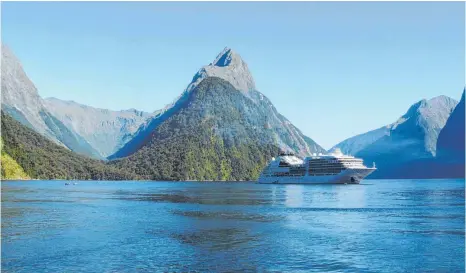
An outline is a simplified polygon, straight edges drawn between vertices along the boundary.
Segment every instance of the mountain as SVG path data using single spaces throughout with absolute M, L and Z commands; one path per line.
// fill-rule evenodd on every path
M 255 83 L 246 63 L 241 59 L 240 55 L 229 48 L 225 48 L 216 58 L 213 62 L 208 65 L 203 67 L 196 73 L 191 82 L 181 95 L 172 103 L 168 105 L 158 113 L 151 119 L 146 121 L 138 130 L 134 135 L 133 139 L 129 141 L 117 152 L 108 158 L 113 159 L 130 156 L 149 143 L 154 137 L 157 128 L 171 117 L 190 105 L 192 97 L 191 94 L 205 79 L 213 77 L 217 78 L 229 83 L 234 90 L 245 99 L 236 104 L 230 103 L 223 106 L 233 108 L 239 108 L 243 107 L 245 102 L 252 103 L 250 109 L 246 112 L 240 112 L 236 118 L 241 119 L 243 123 L 238 126 L 253 125 L 257 127 L 267 128 L 267 133 L 274 140 L 271 144 L 276 145 L 283 150 L 293 151 L 302 156 L 308 155 L 314 152 L 322 152 L 326 151 L 311 139 L 305 136 L 289 121 L 278 112 L 268 98 L 256 90 Z M 236 133 L 237 128 L 230 128 L 225 125 L 219 127 L 219 131 L 224 139 L 234 138 Z M 260 113 L 254 116 L 253 112 Z M 182 128 L 177 128 L 177 130 L 185 130 Z M 220 92 L 218 96 L 223 96 Z M 207 105 L 204 107 L 213 107 Z
M 436 152 L 436 157 L 432 159 L 427 159 L 415 160 L 399 169 L 398 172 L 401 176 L 408 177 L 414 176 L 417 178 L 464 178 L 465 170 L 465 94 L 464 90 L 461 99 L 448 119 L 445 125 L 438 136 Z
M 405 135 L 415 134 L 415 132 L 408 132 L 410 128 L 417 128 L 422 131 L 425 131 L 425 147 L 428 152 L 434 156 L 436 152 L 436 142 L 440 130 L 444 125 L 450 114 L 450 110 L 455 107 L 458 102 L 446 96 L 439 96 L 428 101 L 422 100 L 411 106 L 407 113 L 393 123 L 382 127 L 347 139 L 337 144 L 328 151 L 330 151 L 336 148 L 340 148 L 343 153 L 352 155 L 356 155 L 370 145 L 383 138 L 387 140 L 394 131 L 399 132 L 403 131 Z M 400 125 L 402 126 L 396 130 L 396 129 Z
M 155 129 L 149 142 L 134 154 L 128 157 L 110 162 L 122 169 L 137 173 L 146 179 L 161 180 L 248 180 L 257 178 L 261 170 L 271 157 L 275 156 L 279 150 L 274 134 L 270 133 L 271 129 L 265 128 L 260 118 L 263 114 L 258 109 L 254 102 L 244 96 L 227 81 L 214 77 L 207 77 L 197 87 L 190 92 L 187 101 L 180 110 L 169 117 Z
M 371 175 L 371 178 L 404 178 L 398 170 L 407 166 L 415 161 L 431 159 L 436 156 L 437 139 L 441 130 L 445 125 L 450 115 L 457 104 L 455 100 L 445 96 L 440 96 L 429 100 L 422 100 L 410 107 L 406 114 L 405 114 L 394 123 L 388 126 L 389 130 L 388 134 L 381 137 L 372 143 L 366 146 L 357 152 L 355 156 L 363 158 L 366 164 L 372 165 L 372 162 L 376 162 L 378 170 Z M 404 174 L 408 173 L 412 176 L 417 176 L 414 171 L 409 172 L 403 171 Z
M 464 163 L 465 159 L 465 92 L 464 90 L 460 101 L 448 119 L 444 127 L 441 131 L 438 138 L 437 145 L 437 152 L 439 158 L 443 158 L 446 160 L 452 160 L 462 162 Z
M 139 177 L 125 170 L 120 170 L 101 161 L 92 159 L 75 153 L 55 143 L 17 121 L 7 114 L 2 111 L 1 116 L 2 147 L 2 178 L 12 178 L 3 176 L 7 176 L 7 170 L 4 170 L 4 166 L 15 168 L 14 172 L 23 178 L 50 179 L 111 180 L 136 179 Z
M 311 139 L 305 136 L 283 116 L 279 113 L 267 97 L 255 89 L 254 82 L 246 64 L 237 53 L 227 48 L 220 53 L 214 62 L 204 67 L 194 76 L 192 81 L 177 100 L 163 109 L 160 113 L 142 126 L 133 140 L 128 142 L 114 157 L 125 157 L 111 162 L 122 168 L 136 173 L 147 179 L 190 180 L 247 180 L 256 179 L 267 162 L 281 150 L 292 151 L 302 156 L 326 151 Z
M 45 106 L 42 98 L 40 97 L 36 88 L 24 71 L 19 61 L 7 46 L 2 45 L 1 76 L 2 110 L 6 111 L 14 118 L 26 126 L 33 129 L 54 142 L 81 154 L 93 157 L 100 157 L 98 152 L 91 147 L 88 142 L 75 132 L 67 127 L 50 113 Z
M 73 101 L 65 101 L 54 98 L 45 98 L 45 107 L 60 121 L 67 127 L 76 132 L 81 136 L 98 152 L 101 157 L 106 157 L 114 153 L 124 145 L 128 141 L 130 136 L 136 132 L 139 127 L 151 114 L 133 109 L 118 111 L 113 111 L 105 109 L 95 108 L 77 103 Z

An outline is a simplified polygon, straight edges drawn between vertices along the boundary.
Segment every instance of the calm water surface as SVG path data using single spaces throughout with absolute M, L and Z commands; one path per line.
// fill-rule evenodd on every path
M 9 272 L 223 272 L 227 271 L 276 272 L 464 272 L 465 255 L 464 180 L 367 180 L 361 185 L 263 185 L 246 183 L 102 182 L 80 182 L 76 185 L 64 186 L 64 181 L 2 182 L 2 272 Z

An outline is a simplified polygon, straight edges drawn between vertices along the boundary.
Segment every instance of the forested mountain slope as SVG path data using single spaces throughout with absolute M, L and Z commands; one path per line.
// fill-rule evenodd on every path
M 46 179 L 76 179 L 85 180 L 89 179 L 96 180 L 113 180 L 134 179 L 139 178 L 135 175 L 108 165 L 101 161 L 92 159 L 75 153 L 53 142 L 31 129 L 23 125 L 2 111 L 1 116 L 1 129 L 3 144 L 2 153 L 5 153 L 21 167 L 29 178 Z M 4 162 L 2 156 L 2 164 L 8 164 L 8 160 Z

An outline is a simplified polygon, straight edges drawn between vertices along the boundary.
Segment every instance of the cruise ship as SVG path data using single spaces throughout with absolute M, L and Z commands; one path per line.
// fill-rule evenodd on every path
M 367 167 L 363 164 L 363 160 L 352 156 L 342 154 L 341 149 L 336 149 L 331 153 L 326 155 L 320 154 L 313 154 L 313 156 L 302 159 L 291 153 L 281 153 L 277 158 L 273 158 L 267 167 L 262 172 L 258 180 L 259 183 L 278 184 L 357 184 L 371 173 L 376 170 L 375 162 L 372 167 Z

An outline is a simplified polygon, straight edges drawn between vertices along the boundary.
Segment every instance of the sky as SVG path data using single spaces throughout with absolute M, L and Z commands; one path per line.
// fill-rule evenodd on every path
M 17 56 L 42 97 L 54 97 L 65 100 L 71 100 L 95 107 L 117 110 L 133 108 L 150 112 L 161 108 L 175 99 L 186 87 L 199 69 L 213 61 L 218 54 L 226 45 L 239 53 L 247 64 L 255 80 L 257 89 L 268 97 L 279 111 L 305 134 L 327 149 L 347 138 L 394 122 L 417 101 L 443 95 L 459 100 L 465 84 L 465 2 L 459 2 L 16 2 L 2 2 L 1 39 Z

